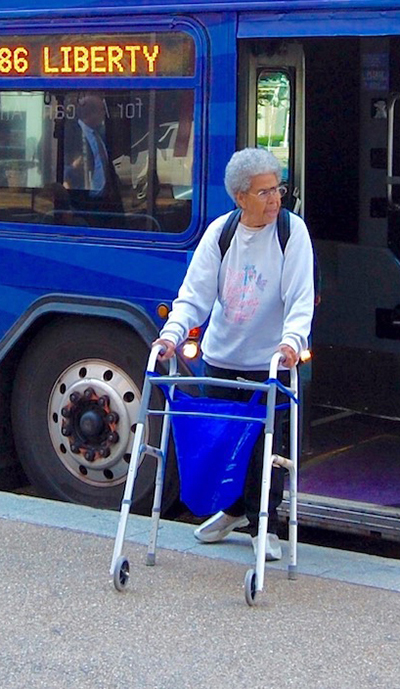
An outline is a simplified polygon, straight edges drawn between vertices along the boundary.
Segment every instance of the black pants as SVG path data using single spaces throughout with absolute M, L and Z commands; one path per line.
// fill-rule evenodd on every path
M 264 436 L 263 428 L 261 428 L 260 433 L 253 450 L 249 465 L 243 494 L 237 501 L 224 511 L 231 516 L 241 516 L 245 514 L 249 521 L 249 533 L 253 536 L 257 535 L 261 492 L 263 458 Z M 277 508 L 281 504 L 283 495 L 285 470 L 277 467 L 272 467 L 271 484 L 269 499 L 269 507 L 268 532 L 276 534 L 278 523 Z M 247 371 L 232 369 L 224 369 L 205 363 L 205 376 L 234 380 L 239 377 L 258 382 L 264 382 L 268 377 L 269 371 Z M 220 398 L 238 401 L 248 401 L 253 391 L 205 385 L 205 392 L 208 397 Z M 277 411 L 275 421 L 273 451 L 277 453 L 283 453 L 283 446 L 287 445 L 287 425 L 283 422 L 288 419 L 285 411 Z M 289 371 L 278 372 L 278 379 L 285 385 L 289 385 L 290 379 Z M 288 401 L 288 398 L 277 389 L 277 404 Z

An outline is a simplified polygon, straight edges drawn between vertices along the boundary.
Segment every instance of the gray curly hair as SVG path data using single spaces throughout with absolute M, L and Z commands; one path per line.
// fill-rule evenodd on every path
M 271 152 L 261 148 L 251 148 L 249 147 L 236 152 L 233 154 L 226 167 L 224 180 L 226 191 L 235 203 L 236 201 L 236 195 L 240 192 L 247 192 L 251 185 L 251 180 L 254 176 L 262 174 L 275 174 L 278 184 L 282 181 L 282 169 L 279 161 Z

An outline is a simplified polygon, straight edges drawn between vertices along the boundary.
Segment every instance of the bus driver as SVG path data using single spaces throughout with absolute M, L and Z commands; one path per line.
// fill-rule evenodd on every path
M 65 145 L 64 186 L 70 191 L 70 202 L 73 207 L 84 212 L 85 220 L 91 225 L 110 226 L 108 227 L 120 226 L 124 218 L 124 212 L 119 189 L 119 178 L 109 157 L 108 151 L 102 135 L 105 116 L 105 108 L 102 98 L 96 94 L 88 94 L 79 99 L 77 107 L 77 121 L 66 122 Z

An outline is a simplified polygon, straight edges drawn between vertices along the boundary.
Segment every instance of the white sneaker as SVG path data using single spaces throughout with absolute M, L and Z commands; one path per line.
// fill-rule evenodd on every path
M 282 550 L 280 542 L 277 534 L 267 533 L 266 542 L 266 561 L 270 561 L 279 560 L 282 558 Z M 258 536 L 254 536 L 256 537 L 252 537 L 252 543 L 255 556 L 257 559 Z
M 247 526 L 250 523 L 245 515 L 238 517 L 232 516 L 220 511 L 202 524 L 194 531 L 195 538 L 202 542 L 211 543 L 220 541 L 226 537 L 233 529 Z

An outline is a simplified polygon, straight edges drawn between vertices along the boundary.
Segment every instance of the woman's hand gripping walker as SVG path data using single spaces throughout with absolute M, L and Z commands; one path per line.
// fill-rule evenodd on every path
M 288 469 L 290 478 L 289 554 L 288 579 L 295 579 L 297 566 L 297 478 L 298 456 L 298 411 L 297 407 L 298 391 L 298 378 L 296 364 L 290 368 L 290 391 L 293 395 L 290 399 L 290 460 L 272 452 L 275 416 L 276 392 L 277 386 L 271 383 L 267 395 L 267 418 L 265 428 L 262 483 L 260 506 L 256 569 L 250 569 L 246 572 L 244 585 L 246 602 L 251 606 L 256 603 L 256 594 L 263 590 L 265 566 L 266 543 L 268 523 L 268 510 L 269 494 L 271 483 L 271 474 L 273 465 Z M 272 356 L 269 375 L 271 380 L 276 380 L 278 366 L 281 361 L 285 359 L 285 353 L 277 352 Z
M 117 590 L 123 590 L 129 581 L 129 560 L 121 554 L 125 536 L 127 521 L 131 506 L 133 489 L 140 461 L 145 454 L 153 456 L 157 459 L 157 469 L 155 481 L 155 490 L 152 510 L 151 529 L 146 564 L 155 565 L 155 558 L 156 542 L 161 508 L 162 492 L 170 426 L 170 416 L 165 416 L 161 434 L 160 449 L 144 443 L 146 424 L 146 413 L 149 403 L 151 392 L 151 384 L 147 375 L 145 375 L 142 397 L 134 438 L 129 468 L 126 481 L 124 493 L 121 505 L 121 511 L 110 570 L 114 585 Z M 158 356 L 163 354 L 165 350 L 163 344 L 155 344 L 152 348 L 148 362 L 147 373 L 154 372 Z M 170 375 L 176 374 L 177 366 L 176 356 L 172 355 L 169 371 Z M 167 400 L 164 411 L 168 411 L 169 405 Z

